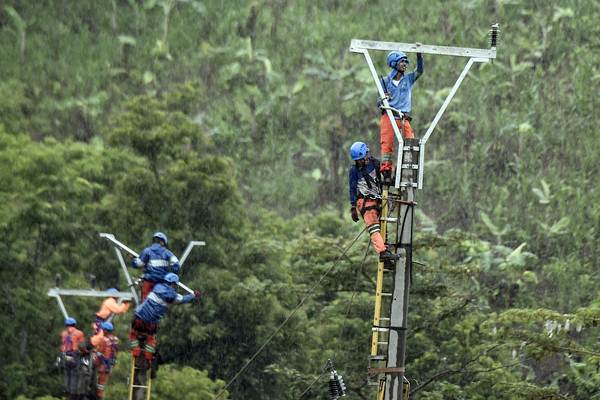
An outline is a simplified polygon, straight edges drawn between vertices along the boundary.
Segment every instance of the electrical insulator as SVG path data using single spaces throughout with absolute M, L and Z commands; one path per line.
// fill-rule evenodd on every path
M 499 24 L 497 23 L 493 24 L 491 28 L 489 33 L 490 39 L 490 45 L 492 48 L 496 48 L 499 34 Z
M 55 287 L 60 287 L 61 285 L 62 278 L 60 273 L 57 273 L 55 276 Z
M 329 382 L 329 390 L 330 400 L 336 400 L 339 398 L 338 383 L 336 378 L 333 372 L 331 372 Z
M 344 397 L 346 394 L 346 388 L 342 375 L 337 375 L 337 381 L 338 389 L 340 397 Z

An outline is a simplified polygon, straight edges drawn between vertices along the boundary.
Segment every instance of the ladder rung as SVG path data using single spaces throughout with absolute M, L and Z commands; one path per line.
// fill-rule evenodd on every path
M 139 385 L 132 385 L 132 387 L 139 388 L 146 388 L 146 389 L 150 386 Z
M 372 360 L 379 361 L 383 361 L 387 360 L 387 356 L 383 355 L 377 355 L 375 356 L 369 356 L 369 359 Z
M 380 317 L 379 320 L 382 321 L 390 321 L 391 319 L 387 317 Z
M 418 151 L 420 150 L 419 146 L 403 146 L 403 150 L 406 151 Z
M 418 164 L 402 164 L 401 167 L 403 169 L 409 169 L 418 170 L 419 168 Z
M 413 182 L 400 182 L 400 187 L 418 187 L 418 184 Z
M 387 218 L 381 218 L 382 221 L 384 221 L 392 223 L 396 223 L 398 219 L 398 218 L 393 217 L 389 217 Z
M 374 327 L 373 326 L 372 331 L 384 332 L 388 332 L 389 330 L 389 328 L 378 327 Z
M 384 292 L 386 293 L 381 293 L 381 296 L 388 297 L 390 297 L 394 294 L 390 293 Z
M 377 342 L 378 345 L 382 345 L 386 346 L 390 344 L 387 342 Z

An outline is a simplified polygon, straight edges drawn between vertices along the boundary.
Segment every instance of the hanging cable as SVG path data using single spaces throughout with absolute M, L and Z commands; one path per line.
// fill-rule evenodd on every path
M 234 376 L 224 388 L 219 392 L 214 400 L 218 400 L 232 384 L 246 369 L 262 351 L 270 342 L 282 329 L 302 306 L 307 299 L 311 296 L 313 291 L 318 287 L 325 278 L 345 255 L 348 251 L 366 230 L 365 226 L 362 230 L 351 242 L 337 258 L 334 262 L 333 265 L 324 272 L 319 279 L 307 292 L 290 314 L 276 329 L 267 339 L 244 365 Z
M 346 312 L 343 321 L 342 327 L 340 331 L 340 336 L 343 336 L 344 331 L 346 327 L 346 322 L 351 309 L 352 304 L 355 296 L 358 291 L 357 289 L 359 278 L 358 280 L 359 274 L 357 270 L 354 286 L 353 292 L 351 298 L 347 302 Z M 325 368 L 322 368 L 322 373 L 316 377 L 300 395 L 298 398 L 299 400 L 303 398 L 305 394 L 309 392 L 312 387 L 328 372 Z M 361 262 L 360 267 L 358 270 L 362 270 L 370 249 L 370 240 L 366 247 L 365 254 Z

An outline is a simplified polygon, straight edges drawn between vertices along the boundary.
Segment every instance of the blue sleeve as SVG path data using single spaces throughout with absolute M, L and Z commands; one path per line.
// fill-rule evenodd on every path
M 415 72 L 414 73 L 414 78 L 413 82 L 415 81 L 423 74 L 424 70 L 424 65 L 423 56 L 419 53 L 417 53 L 417 67 Z
M 354 166 L 350 168 L 349 175 L 349 197 L 351 205 L 352 207 L 356 206 L 357 200 L 357 191 L 358 179 L 355 172 L 356 168 Z
M 171 251 L 167 250 L 167 254 L 169 265 L 171 269 L 172 272 L 177 274 L 179 272 L 180 268 L 180 264 L 178 259 Z
M 181 297 L 180 303 L 182 304 L 191 302 L 195 297 L 191 294 L 187 294 L 187 295 Z
M 139 257 L 134 258 L 131 262 L 133 268 L 139 268 L 144 266 L 147 264 L 149 257 L 149 252 L 145 248 L 141 253 Z

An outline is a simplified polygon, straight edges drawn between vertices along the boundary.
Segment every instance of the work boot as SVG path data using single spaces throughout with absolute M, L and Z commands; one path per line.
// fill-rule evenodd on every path
M 379 260 L 385 262 L 395 262 L 398 258 L 398 256 L 387 249 L 380 253 L 379 254 Z
M 389 161 L 385 161 L 381 163 L 380 170 L 382 177 L 383 185 L 389 186 L 392 185 L 393 164 Z

